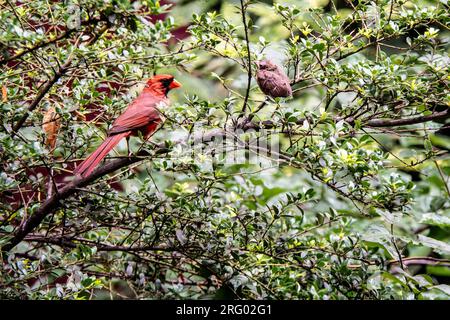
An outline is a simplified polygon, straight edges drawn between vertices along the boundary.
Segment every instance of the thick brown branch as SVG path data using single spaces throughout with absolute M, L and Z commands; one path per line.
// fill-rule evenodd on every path
M 19 230 L 18 229 L 11 240 L 2 247 L 2 251 L 8 251 L 15 247 L 19 243 L 45 219 L 50 214 L 60 207 L 61 201 L 76 193 L 78 188 L 81 188 L 89 184 L 98 178 L 104 176 L 121 168 L 142 160 L 147 153 L 142 151 L 138 156 L 122 158 L 108 163 L 98 168 L 89 176 L 85 178 L 76 178 L 71 182 L 58 191 L 50 198 L 43 202 L 37 211 L 32 214 Z
M 370 127 L 391 127 L 408 125 L 422 123 L 435 120 L 440 120 L 450 118 L 450 108 L 444 111 L 433 113 L 429 115 L 423 116 L 419 116 L 407 118 L 395 119 L 373 119 L 368 121 L 363 125 Z
M 450 118 L 450 109 L 446 110 L 441 112 L 436 112 L 429 115 L 423 116 L 418 116 L 405 118 L 395 119 L 373 119 L 365 121 L 362 121 L 362 127 L 392 127 L 409 125 L 414 124 L 423 123 L 436 120 L 442 120 Z M 238 128 L 251 129 L 271 129 L 277 127 L 277 123 L 270 120 L 267 120 L 259 122 L 249 122 L 244 120 L 241 124 L 237 126 Z M 355 120 L 351 118 L 346 118 L 338 117 L 333 119 L 336 122 L 343 120 L 345 120 L 350 123 L 351 123 Z M 302 125 L 306 118 L 299 118 L 296 122 L 297 125 Z
M 42 204 L 38 210 L 34 213 L 2 248 L 3 251 L 9 251 L 19 243 L 46 218 L 50 214 L 60 207 L 61 201 L 76 193 L 78 189 L 88 185 L 95 180 L 119 169 L 140 161 L 148 157 L 148 152 L 142 151 L 136 156 L 122 158 L 110 162 L 98 168 L 88 178 L 77 178 L 57 192 L 50 198 Z M 425 122 L 449 117 L 449 111 L 443 111 L 427 116 L 423 116 L 405 119 L 395 119 L 393 120 L 379 119 L 368 120 L 368 125 L 375 126 L 392 126 L 394 122 L 397 125 L 404 125 Z M 214 129 L 209 131 L 201 133 L 193 138 L 190 142 L 192 144 L 211 142 L 215 138 L 227 136 L 227 132 L 222 129 Z M 237 128 L 245 130 L 251 129 L 258 130 L 277 127 L 275 123 L 271 121 L 255 122 L 248 122 L 244 119 Z M 163 145 L 157 146 L 156 153 L 159 154 L 167 153 L 169 150 Z M 303 123 L 304 120 L 300 119 L 298 123 Z
M 61 206 L 61 202 L 76 193 L 81 188 L 88 185 L 97 179 L 124 167 L 130 166 L 132 164 L 146 159 L 149 155 L 147 151 L 141 151 L 135 156 L 122 158 L 109 162 L 98 168 L 89 176 L 85 178 L 78 177 L 59 190 L 56 190 L 55 194 L 44 202 L 15 233 L 9 241 L 1 247 L 0 251 L 9 251 L 22 241 L 37 227 L 38 227 L 45 218 L 56 210 Z M 224 130 L 218 129 L 194 136 L 190 142 L 193 144 L 205 142 L 209 142 L 218 137 L 224 136 L 226 133 Z M 169 152 L 169 150 L 164 144 L 160 144 L 155 151 L 155 154 L 163 154 Z M 182 143 L 179 141 L 175 143 Z

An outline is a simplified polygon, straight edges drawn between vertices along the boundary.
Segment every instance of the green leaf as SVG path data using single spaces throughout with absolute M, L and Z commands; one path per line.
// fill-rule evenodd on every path
M 430 204 L 430 209 L 433 211 L 437 211 L 441 209 L 445 204 L 447 202 L 447 198 L 442 197 L 440 196 L 436 196 L 435 198 L 434 196 Z
M 368 227 L 364 232 L 362 236 L 363 240 L 369 243 L 375 244 L 385 249 L 389 253 L 390 257 L 396 259 L 398 255 L 396 249 L 391 240 L 392 236 L 389 230 L 387 230 L 384 226 L 375 224 Z
M 435 213 L 427 213 L 422 216 L 420 223 L 442 227 L 442 228 L 446 227 L 450 227 L 450 217 Z
M 419 234 L 417 238 L 419 242 L 420 243 L 425 246 L 427 246 L 431 248 L 440 253 L 446 254 L 450 254 L 450 245 L 447 243 L 422 235 Z

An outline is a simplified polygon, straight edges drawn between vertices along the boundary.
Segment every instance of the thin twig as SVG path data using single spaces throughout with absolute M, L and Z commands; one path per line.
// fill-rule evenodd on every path
M 442 170 L 438 164 L 436 160 L 434 160 L 434 163 L 436 167 L 437 168 L 443 183 L 447 192 L 450 198 L 450 190 L 448 184 L 442 171 Z
M 246 18 L 246 5 L 244 4 L 244 0 L 240 0 L 242 17 L 244 29 L 246 43 L 247 53 L 247 85 L 246 92 L 242 109 L 241 114 L 241 115 L 245 114 L 248 102 L 250 91 L 252 74 L 251 57 L 250 47 L 249 42 L 248 30 Z

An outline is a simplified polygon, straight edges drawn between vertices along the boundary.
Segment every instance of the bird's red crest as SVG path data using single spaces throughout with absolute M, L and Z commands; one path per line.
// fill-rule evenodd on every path
M 172 89 L 174 89 L 182 86 L 181 85 L 180 83 L 174 79 L 174 76 L 166 74 L 159 74 L 161 75 L 156 75 L 149 79 L 144 90 L 148 90 L 152 92 L 152 93 L 159 94 L 167 95 L 167 93 Z

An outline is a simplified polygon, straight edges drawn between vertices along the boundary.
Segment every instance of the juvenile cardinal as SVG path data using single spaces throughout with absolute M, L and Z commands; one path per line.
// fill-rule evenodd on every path
M 256 75 L 256 79 L 259 86 L 263 93 L 273 98 L 280 97 L 288 97 L 292 95 L 292 90 L 290 84 L 290 80 L 284 72 L 282 68 L 268 60 L 264 60 L 257 62 L 258 68 Z
M 113 123 L 104 142 L 87 158 L 74 170 L 74 175 L 79 175 L 83 177 L 89 176 L 96 167 L 109 152 L 119 143 L 122 138 L 138 135 L 140 131 L 146 140 L 155 132 L 162 120 L 159 109 L 170 103 L 167 95 L 170 90 L 176 88 L 181 87 L 180 83 L 176 81 L 172 75 L 161 74 L 155 76 L 148 80 L 145 87 L 141 93 L 126 109 Z

